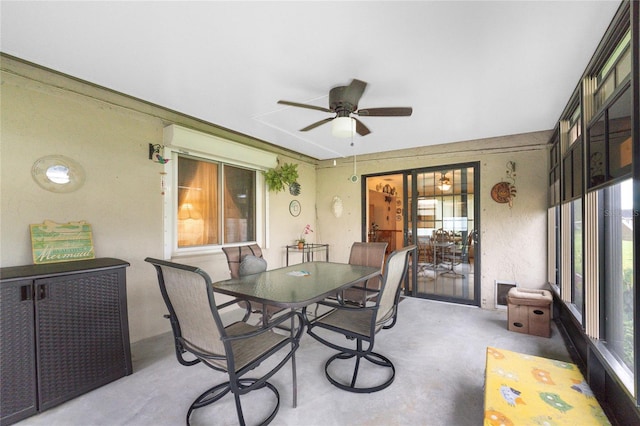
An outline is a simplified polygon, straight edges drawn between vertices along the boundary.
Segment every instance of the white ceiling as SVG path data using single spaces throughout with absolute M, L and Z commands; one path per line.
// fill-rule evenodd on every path
M 283 1 L 192 1 L 108 2 L 4 1 L 0 3 L 2 52 L 319 159 L 323 159 L 552 129 L 619 5 L 619 1 L 475 1 L 469 2 L 437 1 L 335 2 Z M 412 117 L 361 117 L 372 133 L 363 137 L 356 135 L 353 141 L 331 137 L 329 123 L 303 134 L 297 130 L 331 115 L 323 112 L 277 105 L 279 99 L 328 107 L 328 91 L 335 86 L 348 84 L 354 77 L 369 83 L 358 107 L 413 106 Z

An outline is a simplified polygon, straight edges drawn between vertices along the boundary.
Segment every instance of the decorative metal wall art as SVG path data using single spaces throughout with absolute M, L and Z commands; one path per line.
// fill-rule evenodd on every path
M 517 192 L 515 184 L 516 172 L 516 163 L 510 160 L 506 165 L 507 168 L 506 173 L 506 181 L 502 181 L 494 185 L 491 191 L 491 198 L 498 203 L 508 203 L 511 208 L 513 205 L 513 200 L 516 196 Z

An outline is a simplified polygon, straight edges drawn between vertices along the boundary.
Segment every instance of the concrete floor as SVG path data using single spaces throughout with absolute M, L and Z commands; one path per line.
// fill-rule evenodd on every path
M 379 332 L 376 342 L 376 351 L 390 358 L 396 367 L 396 379 L 388 389 L 370 394 L 353 394 L 334 387 L 324 378 L 324 362 L 334 353 L 305 334 L 296 355 L 298 372 L 298 407 L 292 408 L 291 368 L 288 364 L 269 381 L 279 389 L 281 400 L 280 410 L 271 425 L 427 425 L 474 426 L 483 423 L 483 387 L 486 347 L 490 346 L 565 361 L 572 361 L 556 326 L 552 323 L 552 337 L 548 339 L 507 331 L 506 310 L 484 311 L 479 308 L 408 298 L 400 303 L 398 322 L 394 328 Z M 167 333 L 132 345 L 134 373 L 128 376 L 18 423 L 20 426 L 45 425 L 73 426 L 112 425 L 185 425 L 185 416 L 190 403 L 207 388 L 226 379 L 225 375 L 200 365 L 185 368 L 175 360 L 171 334 Z M 237 424 L 232 397 L 228 396 L 216 404 L 196 411 L 192 418 L 192 425 L 219 424 Z M 242 398 L 248 423 L 252 424 L 251 415 L 258 411 L 256 421 L 265 412 L 259 410 L 271 403 L 268 397 L 257 391 Z

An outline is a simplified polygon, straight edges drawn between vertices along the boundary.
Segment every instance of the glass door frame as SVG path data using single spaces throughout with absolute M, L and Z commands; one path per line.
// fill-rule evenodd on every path
M 416 176 L 423 173 L 441 172 L 443 170 L 452 170 L 468 168 L 473 168 L 473 190 L 474 198 L 473 202 L 474 212 L 474 262 L 473 266 L 474 276 L 473 286 L 474 290 L 474 295 L 472 299 L 466 299 L 434 295 L 422 294 L 418 295 L 416 285 L 409 285 L 417 282 L 418 261 L 413 261 L 404 288 L 404 295 L 409 296 L 476 306 L 481 306 L 481 253 L 480 190 L 480 161 L 432 166 L 362 175 L 361 184 L 362 195 L 361 200 L 362 221 L 361 226 L 362 241 L 368 241 L 369 228 L 367 219 L 368 209 L 368 194 L 367 179 L 370 178 L 391 175 L 402 175 L 403 184 L 402 199 L 402 206 L 408 206 L 409 194 L 417 195 L 417 181 Z M 417 235 L 417 221 L 409 221 L 409 212 L 403 208 L 403 247 L 408 244 L 409 235 Z M 412 203 L 411 208 L 411 218 L 417 218 L 417 203 Z M 409 179 L 412 183 L 409 188 Z

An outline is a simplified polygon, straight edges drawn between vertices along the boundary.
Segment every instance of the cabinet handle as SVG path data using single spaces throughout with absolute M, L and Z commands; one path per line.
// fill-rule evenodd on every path
M 36 300 L 41 300 L 46 298 L 46 286 L 47 285 L 44 284 L 36 286 Z
M 30 285 L 26 285 L 21 287 L 21 301 L 29 301 L 33 300 L 33 293 L 32 286 Z

